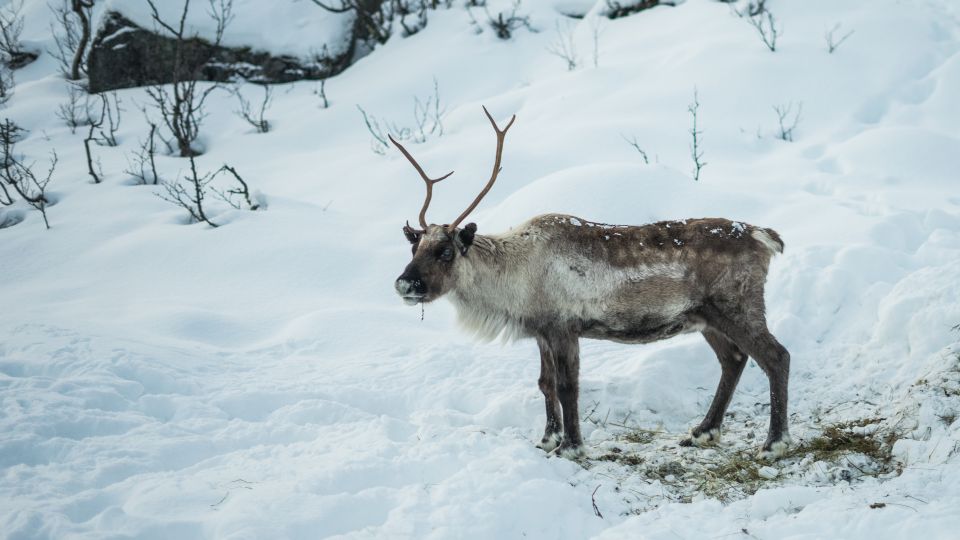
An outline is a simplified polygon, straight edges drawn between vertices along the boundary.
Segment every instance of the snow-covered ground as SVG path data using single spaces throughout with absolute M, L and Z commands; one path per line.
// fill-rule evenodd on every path
M 146 133 L 143 89 L 119 91 L 125 110 L 117 148 L 96 147 L 106 181 L 93 185 L 86 173 L 82 139 L 53 114 L 68 92 L 48 54 L 16 73 L 16 95 L 0 113 L 31 131 L 18 148 L 41 169 L 53 147 L 59 155 L 46 231 L 39 214 L 21 205 L 0 209 L 0 221 L 24 219 L 0 232 L 0 535 L 9 538 L 870 538 L 955 538 L 960 524 L 960 319 L 960 5 L 950 0 L 768 2 L 784 29 L 774 53 L 722 2 L 694 0 L 599 24 L 597 66 L 593 62 L 595 16 L 576 21 L 560 14 L 589 9 L 592 2 L 524 2 L 520 9 L 538 32 L 518 28 L 510 41 L 500 41 L 461 6 L 430 12 L 428 27 L 410 38 L 396 37 L 325 85 L 331 108 L 321 109 L 314 82 L 276 87 L 269 134 L 258 134 L 234 115 L 235 99 L 223 91 L 210 97 L 198 166 L 209 171 L 228 161 L 264 196 L 268 209 L 251 213 L 214 205 L 211 214 L 221 227 L 185 223 L 184 212 L 157 197 L 157 186 L 131 185 L 126 159 Z M 663 219 L 720 216 L 774 228 L 785 238 L 786 252 L 772 263 L 767 292 L 770 328 L 791 352 L 791 428 L 794 440 L 812 449 L 769 464 L 752 461 L 768 417 L 766 377 L 751 361 L 731 405 L 723 443 L 711 449 L 678 448 L 676 441 L 704 415 L 720 372 L 712 352 L 696 334 L 644 347 L 584 341 L 580 403 L 589 459 L 579 463 L 545 455 L 535 447 L 544 423 L 535 344 L 477 344 L 458 331 L 445 300 L 420 309 L 403 306 L 392 287 L 410 256 L 399 227 L 419 211 L 423 184 L 400 154 L 375 154 L 356 104 L 383 121 L 412 125 L 414 98 L 431 96 L 435 78 L 444 109 L 443 135 L 409 147 L 431 173 L 458 172 L 436 188 L 430 216 L 441 223 L 460 213 L 486 180 L 495 141 L 480 105 L 502 121 L 515 113 L 500 180 L 472 217 L 481 233 L 503 231 L 540 212 L 568 212 L 602 222 L 636 224 Z M 262 20 L 263 48 L 292 47 L 302 19 L 285 20 L 309 2 L 238 2 L 244 42 Z M 39 50 L 52 47 L 45 1 L 27 0 L 25 41 Z M 875 453 L 812 451 L 831 429 L 882 443 Z M 693 88 L 697 88 L 705 167 L 694 183 L 688 146 Z M 558 38 L 557 23 L 572 30 L 580 64 L 574 72 L 548 50 Z M 773 106 L 803 103 L 793 142 L 780 141 Z M 824 32 L 838 23 L 855 33 L 832 54 L 827 53 Z M 187 167 L 184 159 L 161 156 L 161 175 L 171 179 Z M 649 163 L 623 139 L 636 139 Z

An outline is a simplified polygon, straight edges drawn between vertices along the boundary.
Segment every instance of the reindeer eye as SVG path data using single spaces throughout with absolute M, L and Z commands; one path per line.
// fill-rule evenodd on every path
M 446 247 L 440 252 L 439 257 L 441 260 L 448 261 L 452 260 L 453 256 L 453 251 L 451 247 Z

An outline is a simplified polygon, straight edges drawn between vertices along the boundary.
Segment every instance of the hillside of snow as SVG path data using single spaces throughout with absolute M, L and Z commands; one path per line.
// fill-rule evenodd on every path
M 429 11 L 427 27 L 410 37 L 395 36 L 323 86 L 330 106 L 323 108 L 316 81 L 277 85 L 266 116 L 272 129 L 261 134 L 235 115 L 238 100 L 224 89 L 209 94 L 196 163 L 203 172 L 233 165 L 265 204 L 259 211 L 236 210 L 211 197 L 208 212 L 219 228 L 191 222 L 183 210 L 161 199 L 162 186 L 137 184 L 126 172 L 155 112 L 144 88 L 118 91 L 123 111 L 116 147 L 93 145 L 104 182 L 95 185 L 87 172 L 84 125 L 72 131 L 56 113 L 69 91 L 54 59 L 47 0 L 25 0 L 23 42 L 41 57 L 15 73 L 14 95 L 0 113 L 29 131 L 16 148 L 41 173 L 54 149 L 59 161 L 48 188 L 50 227 L 23 201 L 0 209 L 0 538 L 117 538 L 552 538 L 953 539 L 960 527 L 960 5 L 952 0 L 767 1 L 782 30 L 774 51 L 723 1 L 691 0 L 609 20 L 602 1 L 523 0 L 516 12 L 530 21 L 499 40 L 486 21 L 514 2 L 488 0 L 486 9 L 459 2 Z M 722 443 L 708 449 L 676 445 L 707 411 L 721 370 L 712 351 L 696 333 L 641 347 L 582 340 L 580 402 L 587 459 L 572 462 L 537 449 L 544 421 L 536 343 L 477 343 L 459 329 L 446 299 L 415 309 L 404 305 L 393 287 L 411 254 L 400 227 L 418 216 L 424 185 L 402 155 L 373 141 L 358 106 L 384 126 L 415 127 L 415 105 L 439 95 L 442 129 L 406 145 L 430 174 L 457 173 L 436 187 L 428 218 L 445 224 L 466 208 L 488 177 L 495 141 L 482 105 L 503 125 L 515 113 L 498 182 L 472 215 L 480 234 L 502 232 L 542 212 L 562 212 L 605 223 L 640 224 L 660 220 L 720 216 L 777 230 L 787 247 L 772 263 L 766 291 L 769 329 L 791 351 L 790 426 L 796 451 L 775 462 L 756 461 L 769 416 L 767 378 L 751 360 L 729 408 Z M 308 0 L 239 1 L 223 40 L 290 54 L 308 54 L 329 36 L 310 33 L 330 18 Z M 696 93 L 703 166 L 698 182 L 692 178 L 690 111 Z M 164 152 L 157 157 L 158 174 L 169 182 L 188 172 L 188 160 Z M 783 139 L 774 106 L 801 111 L 790 141 Z M 824 33 L 837 26 L 850 37 L 829 54 Z M 575 49 L 575 70 L 554 53 L 563 41 Z M 253 84 L 239 89 L 256 104 L 264 90 Z M 137 0 L 109 0 L 132 14 Z

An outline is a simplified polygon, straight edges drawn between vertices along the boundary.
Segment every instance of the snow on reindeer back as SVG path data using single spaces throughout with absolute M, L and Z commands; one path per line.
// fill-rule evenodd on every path
M 353 15 L 349 13 L 332 13 L 309 1 L 294 1 L 234 0 L 231 12 L 232 16 L 222 38 L 222 44 L 231 47 L 247 47 L 276 55 L 288 55 L 300 58 L 307 58 L 325 54 L 335 56 L 344 53 L 348 47 Z M 146 0 L 108 0 L 98 14 L 102 18 L 107 12 L 117 12 L 142 28 L 155 29 L 159 26 L 152 20 L 152 12 Z M 191 0 L 186 21 L 187 34 L 211 41 L 215 38 L 217 23 L 210 13 L 210 3 L 205 0 Z M 154 4 L 161 19 L 175 28 L 181 18 L 184 0 L 155 0 Z

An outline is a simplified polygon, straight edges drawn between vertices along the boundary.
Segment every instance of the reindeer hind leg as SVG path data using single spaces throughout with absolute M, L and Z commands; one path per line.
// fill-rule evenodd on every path
M 790 366 L 790 354 L 769 331 L 762 316 L 749 316 L 741 310 L 734 313 L 738 316 L 729 316 L 714 308 L 704 313 L 709 325 L 720 331 L 757 362 L 767 376 L 770 387 L 770 406 L 771 414 L 768 435 L 759 455 L 764 459 L 774 458 L 784 454 L 790 442 L 787 410 L 788 400 L 788 385 Z
M 680 446 L 703 446 L 719 442 L 721 435 L 721 426 L 724 415 L 746 364 L 747 356 L 739 347 L 725 336 L 714 329 L 708 329 L 703 332 L 704 338 L 716 354 L 722 369 L 721 376 L 718 387 L 706 416 L 700 424 L 691 430 L 690 436 L 680 441 Z

